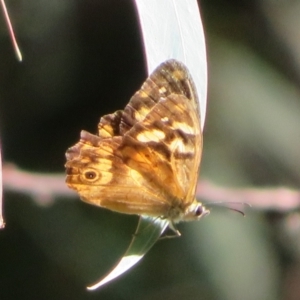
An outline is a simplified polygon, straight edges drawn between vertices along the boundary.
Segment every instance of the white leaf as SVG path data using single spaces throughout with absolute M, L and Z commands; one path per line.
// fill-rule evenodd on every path
M 207 83 L 207 70 L 206 53 L 204 35 L 198 7 L 196 0 L 136 0 L 139 16 L 149 74 L 161 63 L 171 58 L 177 59 L 185 64 L 190 71 L 195 83 L 199 98 L 200 104 L 201 127 L 204 126 L 206 107 Z M 142 259 L 142 258 L 155 243 L 168 226 L 169 224 L 168 220 L 157 218 L 149 218 L 141 216 L 139 224 L 136 233 L 127 251 L 110 273 L 98 282 L 87 289 L 94 290 L 116 278 L 131 268 Z

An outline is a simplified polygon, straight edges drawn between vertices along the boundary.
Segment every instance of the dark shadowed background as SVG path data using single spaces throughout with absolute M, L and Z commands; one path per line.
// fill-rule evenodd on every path
M 106 273 L 125 251 L 137 224 L 138 217 L 117 214 L 82 203 L 78 197 L 71 199 L 58 198 L 43 206 L 39 205 L 30 197 L 21 193 L 6 192 L 4 196 L 6 229 L 0 232 L 0 300 L 25 299 L 152 299 L 255 300 L 300 299 L 300 224 L 298 212 L 285 216 L 279 213 L 248 210 L 246 218 L 225 209 L 213 209 L 211 215 L 200 222 L 178 225 L 183 237 L 158 242 L 137 267 L 98 292 L 86 292 L 85 287 Z M 30 172 L 64 173 L 64 154 L 67 148 L 78 141 L 81 128 L 95 133 L 100 116 L 123 108 L 146 77 L 142 44 L 133 0 L 51 0 L 12 0 L 7 3 L 24 59 L 23 63 L 18 63 L 14 55 L 3 18 L 0 18 L 0 126 L 4 160 Z M 281 187 L 300 188 L 300 45 L 299 41 L 300 1 L 203 0 L 200 4 L 207 41 L 209 82 L 208 95 L 208 110 L 204 134 L 204 150 L 201 177 L 226 187 Z

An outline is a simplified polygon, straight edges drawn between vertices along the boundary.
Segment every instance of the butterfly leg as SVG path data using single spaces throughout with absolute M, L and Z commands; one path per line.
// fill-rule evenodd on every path
M 178 229 L 176 229 L 175 225 L 170 221 L 169 225 L 169 229 L 171 229 L 172 230 L 174 234 L 169 235 L 167 234 L 163 236 L 160 237 L 159 240 L 172 238 L 176 238 L 181 236 L 181 234 Z

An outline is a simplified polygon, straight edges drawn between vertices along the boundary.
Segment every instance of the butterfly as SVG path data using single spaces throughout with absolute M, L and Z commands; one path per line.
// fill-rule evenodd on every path
M 199 106 L 197 94 L 193 80 L 186 66 L 177 60 L 171 59 L 159 65 L 130 100 L 124 109 L 102 117 L 98 125 L 98 136 L 85 131 L 81 131 L 79 142 L 66 151 L 66 182 L 68 186 L 78 192 L 82 200 L 88 203 L 122 213 L 143 215 L 165 219 L 169 220 L 169 227 L 177 232 L 173 224 L 182 221 L 197 220 L 210 212 L 195 198 L 197 182 L 202 151 L 202 135 L 200 123 Z

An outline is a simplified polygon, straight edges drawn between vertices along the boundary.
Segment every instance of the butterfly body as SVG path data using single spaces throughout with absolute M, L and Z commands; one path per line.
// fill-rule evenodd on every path
M 191 77 L 186 67 L 181 63 L 175 60 L 169 60 L 158 67 L 145 82 L 141 88 L 130 100 L 125 109 L 102 117 L 98 126 L 98 137 L 82 130 L 80 141 L 66 152 L 67 161 L 66 165 L 67 175 L 66 181 L 69 187 L 76 190 L 84 201 L 102 207 L 122 213 L 144 215 L 169 219 L 171 224 L 184 220 L 196 220 L 209 212 L 195 198 L 195 193 L 202 150 L 202 138 L 197 94 Z

